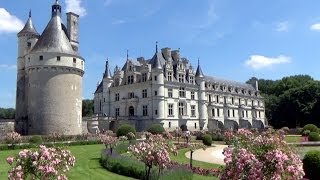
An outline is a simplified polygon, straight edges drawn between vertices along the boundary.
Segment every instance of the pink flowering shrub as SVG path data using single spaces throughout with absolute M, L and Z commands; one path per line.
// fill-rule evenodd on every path
M 5 139 L 7 143 L 13 145 L 21 142 L 21 138 L 22 139 L 20 134 L 16 132 L 9 132 L 11 133 L 7 133 Z
M 277 132 L 270 130 L 264 132 L 260 134 L 251 132 L 251 131 L 243 129 L 239 129 L 237 133 L 229 134 L 229 141 L 232 142 L 233 147 L 225 148 L 224 153 L 225 157 L 224 161 L 227 165 L 221 175 L 221 180 L 237 179 L 260 180 L 275 180 L 288 179 L 295 180 L 302 179 L 304 175 L 303 166 L 299 156 L 295 152 L 295 150 L 284 141 L 285 133 L 281 130 Z
M 107 147 L 105 148 L 110 148 L 110 152 L 112 155 L 113 149 L 117 144 L 118 142 L 118 138 L 116 137 L 110 136 L 103 134 L 99 134 L 99 138 L 102 143 Z
M 25 149 L 19 152 L 19 154 L 15 157 L 9 157 L 6 159 L 7 163 L 11 166 L 11 170 L 9 170 L 8 175 L 8 179 L 11 180 L 36 179 L 54 179 L 63 180 L 67 179 L 65 174 L 75 163 L 75 158 L 69 150 L 65 150 L 60 148 L 48 148 L 45 146 L 41 145 L 39 150 L 34 151 Z
M 151 168 L 156 165 L 159 169 L 158 174 L 159 177 L 161 171 L 168 166 L 171 160 L 170 159 L 169 153 L 172 152 L 176 152 L 175 146 L 171 143 L 166 140 L 162 135 L 158 134 L 156 135 L 149 135 L 148 139 L 145 140 L 138 143 L 134 145 L 130 145 L 128 149 L 132 154 L 134 156 L 139 160 L 143 162 L 147 168 L 145 174 L 148 180 L 150 176 Z

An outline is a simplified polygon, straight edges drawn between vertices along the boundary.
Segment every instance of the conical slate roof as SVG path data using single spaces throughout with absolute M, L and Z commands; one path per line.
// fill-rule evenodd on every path
M 24 27 L 18 34 L 18 36 L 24 35 L 27 34 L 31 34 L 39 36 L 39 33 L 38 33 L 33 25 L 31 17 L 31 11 L 29 14 L 29 17 Z
M 103 77 L 106 78 L 110 78 L 108 79 L 112 78 L 110 70 L 108 61 L 106 61 L 106 65 L 104 75 Z
M 60 16 L 56 15 L 51 18 L 51 19 L 37 42 L 31 52 L 31 53 L 38 52 L 49 52 L 62 53 L 74 55 L 78 55 L 77 54 L 73 49 L 66 34 L 66 29 L 64 25 L 62 23 Z
M 161 55 L 162 57 L 161 53 L 156 52 L 154 56 L 153 57 L 150 62 L 152 66 L 153 69 L 162 69 L 162 64 L 160 58 Z
M 200 66 L 199 64 L 196 71 L 196 75 L 194 76 L 199 77 L 204 77 L 204 75 Z

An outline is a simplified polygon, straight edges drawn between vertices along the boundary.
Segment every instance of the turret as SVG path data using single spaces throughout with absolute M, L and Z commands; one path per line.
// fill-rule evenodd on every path
M 110 87 L 112 86 L 113 80 L 110 72 L 109 65 L 108 59 L 106 62 L 104 75 L 103 76 L 103 95 L 104 101 L 103 108 L 103 112 L 106 112 L 109 117 L 110 115 L 111 109 L 111 102 Z
M 28 78 L 26 77 L 27 75 L 25 71 L 25 65 L 27 60 L 28 60 L 26 56 L 30 51 L 38 40 L 39 36 L 39 35 L 34 26 L 32 22 L 31 13 L 31 9 L 29 12 L 29 17 L 23 29 L 17 34 L 18 40 L 18 47 L 17 70 L 17 79 L 16 102 L 16 124 L 15 122 L 16 127 L 16 131 L 22 134 L 26 134 L 28 132 L 24 131 L 26 128 L 27 114 L 27 98 L 28 100 L 27 90 Z
M 61 17 L 61 7 L 58 2 L 58 0 L 55 0 L 55 2 L 52 6 L 52 17 L 57 16 Z
M 164 59 L 162 57 L 161 51 L 159 54 L 157 44 L 156 42 L 156 52 L 152 59 L 151 60 L 151 68 L 152 68 L 151 72 L 152 76 L 152 96 L 154 97 L 153 100 L 153 118 L 159 120 L 160 122 L 161 123 L 165 123 L 163 122 L 164 118 L 164 94 L 165 96 L 164 87 L 164 80 L 163 65 L 160 58 Z
M 203 129 L 207 129 L 208 122 L 207 117 L 207 112 L 206 97 L 205 86 L 205 82 L 204 75 L 200 66 L 199 59 L 198 60 L 198 65 L 195 77 L 196 77 L 196 82 L 199 88 L 198 91 L 198 97 L 199 101 L 198 105 L 199 111 L 199 120 L 200 128 Z

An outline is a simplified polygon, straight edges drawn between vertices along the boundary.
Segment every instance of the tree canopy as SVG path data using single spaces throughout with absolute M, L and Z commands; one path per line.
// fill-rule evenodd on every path
M 14 119 L 15 117 L 15 110 L 12 108 L 0 108 L 0 119 Z
M 89 99 L 86 99 L 82 101 L 82 116 L 84 117 L 88 117 L 93 115 L 94 109 L 94 101 Z
M 268 118 L 270 125 L 276 128 L 280 128 L 286 126 L 291 128 L 304 126 L 306 124 L 314 124 L 320 127 L 320 81 L 316 81 L 311 77 L 307 75 L 297 75 L 295 76 L 285 77 L 280 80 L 271 80 L 259 79 L 259 89 L 264 97 L 265 99 L 265 103 L 266 117 Z

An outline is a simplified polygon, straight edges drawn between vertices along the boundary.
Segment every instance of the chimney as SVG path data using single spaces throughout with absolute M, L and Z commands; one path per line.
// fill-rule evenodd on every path
M 180 59 L 180 51 L 178 50 L 174 50 L 171 52 L 172 54 L 173 59 L 177 61 L 178 60 Z
M 79 30 L 78 32 L 79 15 L 76 14 L 72 12 L 68 12 L 70 13 L 67 13 L 67 31 L 70 42 L 74 51 L 78 51 L 79 41 L 78 43 Z
M 167 47 L 166 48 L 162 48 L 161 51 L 166 60 L 169 60 L 171 57 L 171 49 Z

